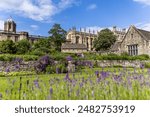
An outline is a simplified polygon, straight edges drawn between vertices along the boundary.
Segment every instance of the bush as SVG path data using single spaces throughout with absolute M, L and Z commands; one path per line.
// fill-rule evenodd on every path
M 28 52 L 30 50 L 31 46 L 28 40 L 26 39 L 25 39 L 18 41 L 16 44 L 17 54 L 24 54 Z
M 36 49 L 31 52 L 29 53 L 33 55 L 42 56 L 46 54 L 38 49 Z
M 15 43 L 11 40 L 7 40 L 5 41 L 1 41 L 0 44 L 0 52 L 5 53 L 12 54 L 16 53 L 16 48 Z
M 145 63 L 144 67 L 145 65 L 145 68 L 150 68 L 150 63 Z
M 7 54 L 0 54 L 0 61 L 11 61 L 16 59 L 19 58 L 25 61 L 34 61 L 38 59 L 38 56 L 32 55 L 21 55 Z
M 38 61 L 36 63 L 34 67 L 35 71 L 36 71 L 36 73 L 46 72 L 46 69 L 48 65 L 51 65 L 51 67 L 54 63 L 54 61 L 50 56 L 46 55 L 41 57 L 40 57 Z

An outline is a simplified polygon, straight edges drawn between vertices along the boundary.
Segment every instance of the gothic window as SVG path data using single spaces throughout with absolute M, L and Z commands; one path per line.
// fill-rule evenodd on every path
M 86 39 L 87 41 L 86 46 L 87 44 L 87 48 L 89 48 L 88 37 Z
M 76 39 L 76 44 L 79 44 L 79 36 L 77 36 Z
M 91 37 L 90 44 L 91 42 L 91 48 L 93 45 L 93 39 Z
M 10 32 L 11 27 L 11 23 L 9 23 L 8 25 L 8 29 Z
M 134 56 L 134 55 L 138 55 L 138 45 L 136 44 L 132 45 L 128 45 L 128 51 L 129 55 Z
M 133 32 L 131 35 L 131 39 L 133 39 Z

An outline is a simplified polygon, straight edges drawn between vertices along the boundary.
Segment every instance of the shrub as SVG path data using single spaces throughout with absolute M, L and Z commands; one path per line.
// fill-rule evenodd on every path
M 40 58 L 39 59 L 36 63 L 34 67 L 36 72 L 38 73 L 42 72 L 46 72 L 46 69 L 48 65 L 53 65 L 54 63 L 54 61 L 50 56 L 46 55 L 44 56 L 43 56 Z
M 28 40 L 26 39 L 25 39 L 18 41 L 16 44 L 17 54 L 23 54 L 27 53 L 30 49 L 31 46 Z
M 150 68 L 150 63 L 145 63 L 145 68 Z
M 7 40 L 5 41 L 1 41 L 0 44 L 0 52 L 5 53 L 13 54 L 16 53 L 16 48 L 15 43 L 11 40 Z

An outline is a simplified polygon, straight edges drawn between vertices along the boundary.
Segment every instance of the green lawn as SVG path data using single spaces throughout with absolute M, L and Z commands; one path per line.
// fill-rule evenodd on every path
M 68 75 L 64 74 L 49 74 L 39 75 L 31 74 L 25 75 L 20 73 L 20 76 L 11 76 L 6 74 L 6 76 L 4 77 L 0 77 L 0 93 L 2 94 L 2 98 L 0 97 L 1 99 L 6 100 L 41 100 L 50 100 L 48 99 L 55 100 L 94 100 L 104 100 L 108 99 L 112 100 L 127 99 L 125 100 L 136 99 L 150 99 L 150 73 L 149 69 L 145 69 L 123 68 L 103 68 L 105 69 L 99 68 L 86 68 L 88 69 L 83 69 L 82 71 L 75 73 L 69 73 Z

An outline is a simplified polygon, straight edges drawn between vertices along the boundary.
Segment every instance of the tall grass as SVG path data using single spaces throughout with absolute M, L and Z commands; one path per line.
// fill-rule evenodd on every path
M 36 75 L 19 76 L 11 77 L 9 76 L 0 78 L 0 89 L 1 99 L 6 100 L 61 100 L 121 100 L 131 100 L 150 99 L 150 70 L 148 69 L 120 68 L 91 68 L 89 69 L 85 69 L 77 73 L 58 74 Z

